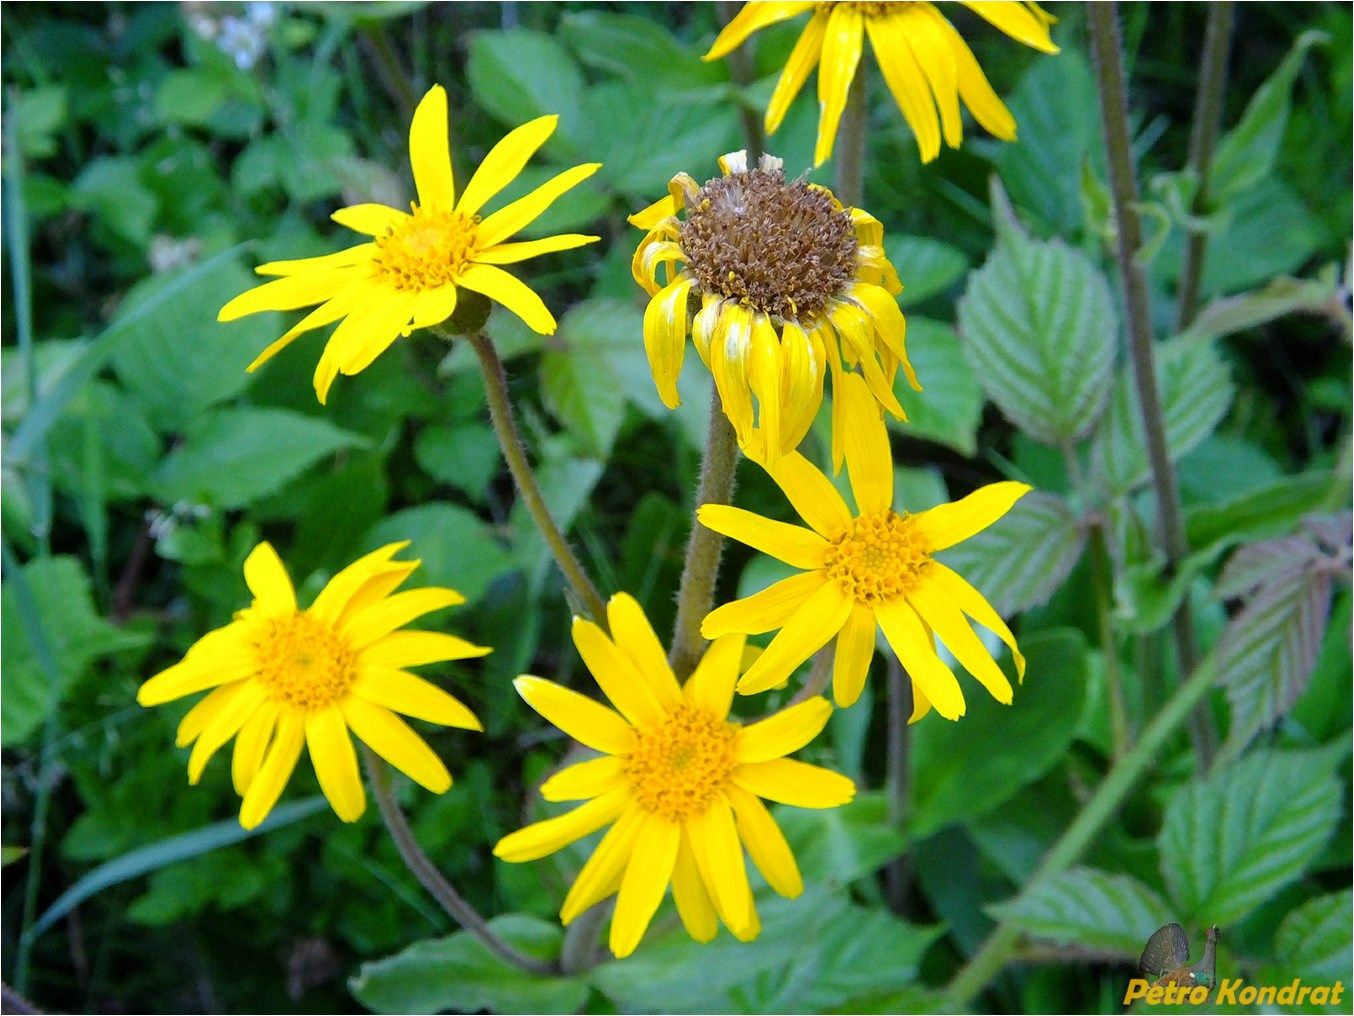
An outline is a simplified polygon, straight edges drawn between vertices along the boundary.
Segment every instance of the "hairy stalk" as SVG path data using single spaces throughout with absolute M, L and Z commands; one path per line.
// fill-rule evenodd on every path
M 832 678 L 834 651 L 831 644 L 816 652 L 812 658 L 810 671 L 804 683 L 788 705 L 795 705 L 808 699 L 824 694 Z
M 693 514 L 692 527 L 687 546 L 679 588 L 676 623 L 669 660 L 679 680 L 683 680 L 693 672 L 708 643 L 701 633 L 701 623 L 712 607 L 724 539 L 721 535 L 700 525 Z M 710 414 L 696 500 L 696 507 L 705 504 L 731 504 L 734 489 L 738 452 L 735 434 L 724 413 L 718 392 L 712 385 Z
M 1097 524 L 1090 535 L 1090 558 L 1101 649 L 1104 656 L 1113 759 L 1119 760 L 1128 749 L 1130 739 L 1120 657 L 1112 619 L 1113 601 L 1113 578 L 1105 528 Z
M 896 657 L 889 653 L 887 660 L 887 729 L 886 788 L 889 824 L 901 831 L 907 817 L 910 775 L 910 729 L 908 721 L 913 709 L 913 697 L 911 680 Z M 894 912 L 902 912 L 905 906 L 911 878 L 911 858 L 909 850 L 890 861 L 885 872 L 889 903 Z
M 479 359 L 485 383 L 492 423 L 517 488 L 537 527 L 545 539 L 571 588 L 583 607 L 600 626 L 607 627 L 605 602 L 550 514 L 530 465 L 523 441 L 515 423 L 503 365 L 490 339 L 480 330 L 466 336 Z
M 850 86 L 837 140 L 837 181 L 836 196 L 844 206 L 859 207 L 863 201 L 864 169 L 868 123 L 867 76 L 863 63 L 858 68 Z
M 1114 815 L 1138 780 L 1158 757 L 1163 747 L 1215 683 L 1217 654 L 1212 652 L 1176 691 L 1144 729 L 1140 738 L 1124 757 L 1114 764 L 1085 806 L 1050 850 L 1019 896 L 1027 898 L 1039 890 L 1048 879 L 1065 871 L 1081 857 L 1099 831 Z M 957 974 L 945 990 L 944 1007 L 948 1010 L 964 1011 L 970 1008 L 973 1000 L 1013 957 L 1021 934 L 1010 920 L 1001 922 L 971 959 Z
M 419 846 L 407 819 L 395 799 L 389 766 L 364 746 L 362 752 L 364 765 L 381 815 L 406 866 L 430 894 L 457 923 L 499 957 L 528 973 L 551 977 L 558 972 L 554 966 L 521 952 L 500 938 L 480 915 L 451 885 Z
M 594 905 L 579 915 L 565 928 L 560 957 L 560 966 L 562 974 L 571 975 L 585 972 L 597 964 L 601 945 L 601 929 L 606 925 L 614 906 L 614 898 L 608 898 Z
M 1164 414 L 1156 378 L 1150 297 L 1141 260 L 1142 232 L 1137 210 L 1139 192 L 1129 139 L 1126 86 L 1117 2 L 1110 1 L 1087 6 L 1116 226 L 1116 254 L 1125 305 L 1129 358 L 1145 434 L 1161 539 L 1171 573 L 1189 553 L 1179 491 L 1165 436 Z M 1172 620 L 1175 647 L 1182 677 L 1196 669 L 1199 655 L 1189 595 L 1184 596 Z M 1216 734 L 1204 705 L 1192 717 L 1190 734 L 1201 772 L 1206 769 L 1216 748 Z
M 1188 164 L 1198 182 L 1190 214 L 1197 219 L 1207 213 L 1210 198 L 1211 166 L 1221 118 L 1224 93 L 1228 75 L 1228 53 L 1233 21 L 1233 5 L 1231 0 L 1210 3 L 1198 88 L 1193 114 Z M 1193 320 L 1197 312 L 1208 234 L 1200 229 L 1190 228 L 1179 283 L 1176 332 L 1183 332 Z
M 765 140 L 760 113 L 748 102 L 742 93 L 753 80 L 753 70 L 746 46 L 738 46 L 726 56 L 731 79 L 738 90 L 737 102 L 740 119 L 747 147 L 748 164 L 754 167 L 765 149 Z M 720 27 L 727 26 L 737 13 L 741 5 L 731 0 L 717 0 L 716 7 Z

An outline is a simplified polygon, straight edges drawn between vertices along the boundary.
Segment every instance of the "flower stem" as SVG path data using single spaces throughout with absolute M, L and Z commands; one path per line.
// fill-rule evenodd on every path
M 490 339 L 480 330 L 466 336 L 479 359 L 485 383 L 492 423 L 515 483 L 536 525 L 548 544 L 556 561 L 581 605 L 600 626 L 606 627 L 606 607 L 601 595 L 555 523 L 545 502 L 529 462 L 521 436 L 514 419 L 503 365 Z
M 553 965 L 521 952 L 500 938 L 480 915 L 451 885 L 422 850 L 394 796 L 389 766 L 363 745 L 362 752 L 364 765 L 381 815 L 406 866 L 430 894 L 457 923 L 499 957 L 529 973 L 544 976 L 552 976 L 558 973 Z
M 910 775 L 910 731 L 908 720 L 913 710 L 912 682 L 897 657 L 887 654 L 887 724 L 886 789 L 889 824 L 901 832 L 907 817 Z M 911 858 L 909 850 L 890 860 L 886 870 L 887 889 L 890 905 L 895 912 L 901 912 L 906 902 L 911 876 Z
M 1113 579 L 1104 526 L 1096 525 L 1090 535 L 1090 559 L 1102 655 L 1104 656 L 1112 751 L 1113 758 L 1117 760 L 1123 757 L 1129 746 L 1129 733 L 1121 664 L 1112 618 L 1113 600 Z
M 1124 757 L 1114 764 L 1092 796 L 1028 881 L 1019 898 L 1028 898 L 1038 891 L 1048 879 L 1065 871 L 1080 858 L 1104 825 L 1117 811 L 1136 782 L 1158 757 L 1162 748 L 1215 683 L 1217 653 L 1209 655 L 1179 688 L 1145 728 L 1140 738 Z M 962 1011 L 969 1009 L 973 1000 L 1013 956 L 1020 934 L 1016 926 L 1008 920 L 1002 921 L 945 990 L 944 1009 Z
M 1144 269 L 1139 257 L 1142 246 L 1142 232 L 1137 210 L 1139 192 L 1129 139 L 1126 87 L 1117 1 L 1088 4 L 1087 13 L 1096 68 L 1103 129 L 1116 225 L 1116 254 L 1125 304 L 1129 359 L 1143 423 L 1161 538 L 1171 573 L 1189 553 L 1179 492 L 1165 434 L 1164 414 L 1156 377 L 1151 307 Z M 1182 677 L 1196 669 L 1199 656 L 1190 601 L 1187 593 L 1173 617 L 1174 641 Z M 1215 748 L 1216 735 L 1205 707 L 1199 708 L 1191 722 L 1191 737 L 1201 771 L 1207 768 Z
M 693 517 L 679 588 L 677 614 L 672 646 L 669 660 L 679 680 L 683 680 L 693 672 L 707 644 L 701 633 L 701 623 L 711 609 L 724 541 L 721 535 L 704 527 Z M 710 414 L 696 500 L 696 507 L 705 504 L 730 505 L 734 489 L 738 452 L 734 431 L 726 416 L 717 390 L 712 387 Z
M 738 90 L 737 105 L 747 148 L 748 166 L 755 166 L 765 149 L 765 139 L 758 110 L 747 101 L 743 93 L 746 88 L 753 80 L 753 69 L 745 46 L 739 46 L 729 53 L 726 58 L 732 82 Z M 737 13 L 741 5 L 731 0 L 717 0 L 716 7 L 720 27 L 727 26 Z
M 837 140 L 837 183 L 836 196 L 844 206 L 859 207 L 863 201 L 864 169 L 868 125 L 867 82 L 865 67 L 861 64 L 852 80 Z
M 1210 198 L 1210 176 L 1215 144 L 1220 126 L 1223 98 L 1228 75 L 1228 53 L 1233 20 L 1232 0 L 1210 3 L 1204 42 L 1199 84 L 1194 108 L 1188 164 L 1194 175 L 1197 185 L 1190 213 L 1195 218 L 1206 214 Z M 1179 285 L 1176 330 L 1182 333 L 1192 321 L 1197 311 L 1207 243 L 1207 232 L 1191 227 L 1188 236 Z

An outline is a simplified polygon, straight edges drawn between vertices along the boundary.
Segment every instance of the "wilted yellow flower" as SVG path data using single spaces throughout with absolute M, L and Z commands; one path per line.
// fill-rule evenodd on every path
M 738 690 L 748 695 L 775 686 L 818 649 L 836 637 L 833 689 L 838 706 L 851 706 L 859 696 L 873 655 L 877 625 L 912 678 L 915 696 L 914 721 L 933 707 L 944 717 L 955 720 L 965 712 L 964 695 L 950 667 L 937 656 L 934 637 L 999 701 L 1011 703 L 1012 687 L 970 625 L 969 618 L 996 634 L 1011 650 L 1021 677 L 1025 662 L 1008 627 L 978 591 L 933 555 L 978 533 L 1004 515 L 1030 487 L 1018 482 L 992 483 L 957 501 L 914 514 L 893 511 L 893 465 L 884 423 L 859 378 L 847 376 L 844 422 L 848 474 L 858 510 L 853 516 L 829 479 L 798 453 L 784 456 L 769 472 L 810 528 L 774 521 L 728 505 L 703 505 L 697 510 L 701 524 L 803 570 L 754 595 L 716 608 L 704 620 L 701 633 L 707 638 L 781 630 L 741 679 Z
M 920 389 L 905 350 L 906 321 L 894 297 L 903 288 L 883 249 L 883 225 L 863 210 L 843 207 L 827 188 L 785 179 L 781 160 L 766 155 L 750 170 L 743 151 L 719 159 L 723 174 L 700 186 L 685 172 L 671 179 L 668 196 L 629 218 L 633 224 L 648 231 L 632 259 L 632 274 L 651 296 L 644 320 L 644 339 L 654 379 L 663 402 L 672 408 L 679 403 L 677 384 L 688 334 L 714 378 L 725 411 L 747 455 L 768 462 L 799 444 L 821 406 L 826 374 L 831 373 L 835 391 L 845 371 L 860 369 L 870 392 L 892 415 L 907 418 L 892 389 L 900 365 L 914 388 Z M 834 426 L 834 460 L 840 465 L 840 443 Z M 688 314 L 691 300 L 699 300 L 699 311 Z
M 589 163 L 565 171 L 483 219 L 479 210 L 518 176 L 525 164 L 554 131 L 559 117 L 543 116 L 513 130 L 490 151 L 457 200 L 449 149 L 446 90 L 436 84 L 419 103 L 410 128 L 410 157 L 418 196 L 409 213 L 371 202 L 347 207 L 332 214 L 333 221 L 373 239 L 330 255 L 260 265 L 257 274 L 280 277 L 236 297 L 222 308 L 217 319 L 227 322 L 252 313 L 318 306 L 260 354 L 248 369 L 255 370 L 301 334 L 342 320 L 328 341 L 314 375 L 315 390 L 322 404 L 337 373 L 357 374 L 402 335 L 443 322 L 453 314 L 460 287 L 479 293 L 505 306 L 541 334 L 554 333 L 556 321 L 535 291 L 499 266 L 597 241 L 597 236 L 563 234 L 527 242 L 505 242 L 543 213 L 557 198 L 594 173 L 601 164 Z
M 790 55 L 771 98 L 764 123 L 767 133 L 775 132 L 816 63 L 820 116 L 815 151 L 816 165 L 830 158 L 851 82 L 857 73 L 866 34 L 886 83 L 916 137 L 924 163 L 939 155 L 942 134 L 946 144 L 956 149 L 962 141 L 960 100 L 987 131 L 1003 140 L 1015 140 L 1015 119 L 996 95 L 965 41 L 931 2 L 754 2 L 747 3 L 716 39 L 705 60 L 723 57 L 759 29 L 813 9 L 814 13 Z M 1048 28 L 1056 20 L 1033 2 L 981 2 L 966 0 L 962 4 L 1015 40 L 1046 53 L 1058 53 Z
M 832 706 L 815 697 L 744 728 L 728 717 L 744 649 L 744 638 L 735 634 L 715 641 L 685 685 L 680 687 L 639 604 L 620 593 L 607 604 L 611 639 L 597 625 L 575 618 L 572 637 L 584 661 L 618 712 L 557 684 L 531 676 L 518 677 L 515 687 L 532 708 L 574 739 L 604 755 L 565 768 L 546 781 L 540 792 L 549 801 L 587 801 L 576 809 L 509 834 L 495 846 L 495 855 L 511 863 L 536 860 L 610 825 L 568 893 L 560 914 L 565 924 L 604 898 L 618 892 L 609 945 L 618 958 L 633 952 L 671 884 L 677 909 L 691 937 L 703 942 L 715 937 L 720 920 L 742 941 L 755 937 L 760 929 L 744 862 L 744 847 L 773 890 L 789 898 L 802 893 L 802 880 L 791 850 L 761 798 L 807 808 L 831 808 L 852 800 L 855 785 L 843 775 L 785 757 L 811 741 L 826 724 Z
M 365 810 L 365 795 L 349 730 L 407 776 L 436 794 L 450 789 L 452 778 L 438 756 L 396 713 L 439 724 L 474 730 L 483 729 L 473 713 L 453 696 L 404 668 L 485 655 L 491 650 L 447 634 L 399 629 L 424 614 L 465 601 L 454 590 L 430 587 L 395 593 L 420 562 L 392 560 L 408 542 L 387 545 L 338 572 L 308 609 L 299 609 L 291 581 L 271 545 L 260 543 L 245 560 L 244 575 L 254 599 L 231 623 L 200 638 L 181 661 L 143 683 L 136 700 L 147 708 L 212 688 L 184 717 L 178 728 L 177 745 L 194 745 L 188 764 L 189 783 L 196 784 L 212 755 L 235 737 L 232 771 L 235 790 L 243 799 L 239 820 L 246 829 L 259 825 L 275 805 L 306 744 L 323 793 L 343 821 L 355 821 Z

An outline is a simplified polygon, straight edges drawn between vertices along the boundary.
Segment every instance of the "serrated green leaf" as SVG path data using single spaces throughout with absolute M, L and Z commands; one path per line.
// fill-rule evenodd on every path
M 408 539 L 411 543 L 408 553 L 423 562 L 411 580 L 411 585 L 433 585 L 456 589 L 471 603 L 481 598 L 492 581 L 515 568 L 514 557 L 487 524 L 465 508 L 443 503 L 431 503 L 405 509 L 379 521 L 363 539 L 363 545 L 370 548 Z
M 909 357 L 925 390 L 919 393 L 914 391 L 900 372 L 894 389 L 908 416 L 907 422 L 889 421 L 899 433 L 934 440 L 970 457 L 976 450 L 976 435 L 984 402 L 981 386 L 962 350 L 959 339 L 953 330 L 937 322 L 914 316 L 908 316 L 908 349 Z
M 904 307 L 912 306 L 947 290 L 963 276 L 969 265 L 967 256 L 958 248 L 929 237 L 905 235 L 886 235 L 885 246 L 889 258 L 898 272 L 905 289 L 898 295 L 898 302 Z
M 1205 780 L 1186 784 L 1175 792 L 1167 806 L 1158 841 L 1162 872 L 1182 923 L 1204 926 L 1234 924 L 1299 876 L 1318 855 L 1341 818 L 1341 787 L 1327 766 L 1315 764 L 1309 753 L 1256 751 L 1219 770 Z
M 963 350 L 988 395 L 1010 420 L 1031 436 L 1052 445 L 1076 440 L 1088 432 L 1103 412 L 1112 376 L 1118 324 L 1107 281 L 1085 256 L 1059 241 L 1036 241 L 1013 228 L 1007 231 L 982 268 L 970 275 L 967 288 L 957 307 Z
M 379 1013 L 432 1013 L 445 1011 L 515 1013 L 572 1013 L 580 1010 L 588 995 L 588 984 L 582 977 L 546 976 L 526 973 L 495 954 L 469 933 L 462 930 L 448 937 L 417 942 L 395 955 L 363 964 L 348 986 L 360 1003 Z M 503 914 L 488 920 L 491 931 L 516 949 L 548 962 L 558 955 L 563 933 L 558 925 L 527 914 Z
M 461 491 L 481 503 L 486 490 L 502 464 L 502 454 L 493 431 L 488 424 L 472 422 L 428 426 L 419 432 L 414 445 L 414 456 L 420 467 L 432 477 Z
M 1350 983 L 1352 942 L 1350 914 L 1354 896 L 1349 889 L 1342 892 L 1319 896 L 1309 900 L 1289 913 L 1279 926 L 1275 941 L 1275 954 L 1286 974 L 1299 975 L 1306 981 L 1330 983 L 1339 980 Z
M 1026 892 L 1010 901 L 986 908 L 997 920 L 1008 921 L 1027 936 L 1135 960 L 1154 931 L 1175 919 L 1166 904 L 1156 892 L 1130 875 L 1077 867 L 1036 883 Z
M 170 453 L 153 475 L 153 489 L 158 499 L 169 504 L 182 500 L 228 509 L 238 508 L 273 492 L 323 458 L 345 448 L 362 447 L 368 443 L 364 437 L 337 428 L 324 419 L 280 409 L 240 407 L 213 411 L 192 425 L 183 444 Z
M 1004 517 L 973 537 L 939 554 L 940 559 L 966 577 L 1001 613 L 1010 614 L 1043 604 L 1065 579 L 1080 558 L 1085 544 L 1085 531 L 1069 505 L 1056 495 L 1034 490 L 1022 497 Z
M 888 804 L 881 791 L 859 793 L 850 803 L 837 808 L 816 810 L 781 807 L 776 810 L 776 817 L 806 879 L 835 886 L 844 885 L 875 872 L 906 847 L 906 837 L 888 820 Z
M 1166 438 L 1170 458 L 1177 461 L 1210 435 L 1231 404 L 1234 389 L 1227 368 L 1212 343 L 1177 338 L 1156 346 L 1156 372 L 1158 391 L 1163 409 Z M 1149 479 L 1150 471 L 1136 390 L 1129 366 L 1122 367 L 1115 381 L 1108 409 L 1095 436 L 1092 457 L 1092 473 L 1098 483 L 1114 496 L 1126 493 Z

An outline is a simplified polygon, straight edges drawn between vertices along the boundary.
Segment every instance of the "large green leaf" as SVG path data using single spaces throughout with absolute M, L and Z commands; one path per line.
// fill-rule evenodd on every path
M 580 977 L 530 975 L 496 955 L 469 933 L 463 930 L 445 938 L 419 941 L 393 956 L 363 964 L 348 986 L 359 1002 L 378 1013 L 431 1013 L 435 1012 L 568 1013 L 579 1011 L 588 996 L 588 984 Z M 563 930 L 555 923 L 525 914 L 504 914 L 489 920 L 490 929 L 500 938 L 526 954 L 548 961 L 557 957 Z
M 914 316 L 908 316 L 908 354 L 924 390 L 919 393 L 914 391 L 901 373 L 896 380 L 895 391 L 908 416 L 907 422 L 893 424 L 900 433 L 930 439 L 970 456 L 976 452 L 976 434 L 985 401 L 978 380 L 963 353 L 958 337 L 953 330 L 937 322 Z
M 1086 868 L 1075 868 L 1038 882 L 1023 894 L 1008 902 L 989 906 L 988 910 L 997 920 L 1008 921 L 1028 936 L 1128 959 L 1137 957 L 1154 931 L 1175 919 L 1166 904 L 1155 891 L 1129 875 Z
M 1341 785 L 1327 766 L 1312 753 L 1256 751 L 1202 780 L 1179 788 L 1168 803 L 1158 840 L 1162 872 L 1183 923 L 1224 926 L 1238 921 L 1304 872 L 1322 849 L 1341 818 Z
M 961 250 L 932 237 L 904 235 L 886 235 L 885 248 L 905 287 L 898 297 L 899 303 L 905 307 L 921 303 L 932 296 L 944 293 L 962 277 L 969 266 L 968 258 Z
M 1104 407 L 1112 375 L 1118 325 L 1109 287 L 1102 274 L 1084 255 L 1057 240 L 1048 242 L 1031 239 L 1014 219 L 999 188 L 994 186 L 993 205 L 999 220 L 999 242 L 982 268 L 970 275 L 967 289 L 957 308 L 964 351 L 990 398 L 1015 425 L 1034 437 L 1053 446 L 1078 439 L 1092 428 Z
M 619 431 L 624 415 L 625 393 L 604 359 L 599 359 L 586 343 L 575 341 L 564 334 L 542 356 L 540 367 L 542 395 L 551 412 L 577 441 L 582 451 L 595 458 L 605 460 Z
M 637 81 L 648 86 L 654 93 L 707 88 L 727 80 L 727 73 L 719 63 L 701 61 L 698 51 L 676 39 L 666 28 L 650 19 L 636 15 L 593 10 L 566 13 L 560 21 L 560 36 L 585 65 L 614 76 Z
M 1219 545 L 1234 545 L 1245 540 L 1276 536 L 1289 532 L 1301 517 L 1322 507 L 1332 495 L 1339 496 L 1348 488 L 1348 481 L 1323 470 L 1314 471 L 1286 477 L 1218 503 L 1197 506 L 1186 513 L 1186 529 L 1189 545 L 1201 549 Z
M 368 548 L 403 540 L 412 541 L 408 554 L 423 562 L 413 581 L 419 585 L 433 585 L 454 588 L 472 602 L 483 596 L 491 581 L 515 568 L 514 557 L 490 527 L 477 516 L 461 507 L 443 503 L 429 503 L 405 509 L 383 519 L 370 530 L 363 542 Z
M 567 50 L 551 35 L 523 28 L 478 33 L 471 41 L 466 72 L 469 85 L 477 103 L 502 123 L 513 127 L 545 114 L 558 114 L 561 118 L 560 133 L 547 144 L 546 150 L 569 156 L 577 155 L 578 129 L 584 84 L 581 72 Z
M 1016 687 L 1012 706 L 998 703 L 972 679 L 962 676 L 968 713 L 955 723 L 933 713 L 913 727 L 913 764 L 925 777 L 913 781 L 909 833 L 920 838 L 948 824 L 978 818 L 1050 769 L 1064 756 L 1081 715 L 1086 685 L 1086 646 L 1081 634 L 1070 630 L 1049 630 L 1025 638 L 1020 645 L 1028 663 L 1024 683 Z
M 1332 982 L 1340 978 L 1349 984 L 1351 968 L 1351 907 L 1354 895 L 1347 889 L 1342 892 L 1315 897 L 1290 912 L 1279 926 L 1275 941 L 1275 953 L 1286 974 L 1299 975 L 1309 982 Z
M 162 462 L 153 477 L 155 497 L 166 504 L 185 500 L 227 509 L 240 507 L 274 492 L 315 463 L 341 449 L 366 446 L 367 439 L 336 427 L 324 419 L 281 409 L 240 407 L 218 410 L 201 417 L 189 428 L 184 442 Z
M 851 803 L 837 808 L 812 810 L 783 807 L 776 810 L 776 816 L 806 879 L 830 885 L 843 885 L 876 871 L 905 848 L 906 838 L 888 819 L 888 804 L 882 792 L 860 792 Z

